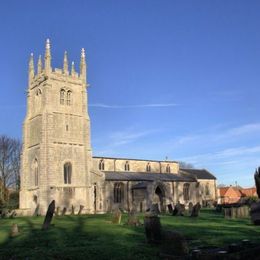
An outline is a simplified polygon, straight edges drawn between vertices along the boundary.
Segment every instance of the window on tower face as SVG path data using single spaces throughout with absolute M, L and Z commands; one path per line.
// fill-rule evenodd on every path
M 171 171 L 170 166 L 171 165 L 167 164 L 166 169 L 166 173 L 170 173 Z
M 71 104 L 71 91 L 67 91 L 67 105 L 70 106 Z
M 99 170 L 104 170 L 104 161 L 102 160 L 100 160 L 99 165 Z
M 34 168 L 33 166 L 34 170 L 33 168 L 34 172 L 34 185 L 37 186 L 38 186 L 38 180 L 39 176 L 37 175 L 39 175 L 38 170 L 38 162 L 36 158 L 34 161 Z
M 126 161 L 125 166 L 125 171 L 130 171 L 130 166 L 128 161 Z
M 151 166 L 149 162 L 146 167 L 146 171 L 149 172 L 151 172 Z
M 71 163 L 68 162 L 64 164 L 64 184 L 71 184 L 72 167 Z
M 64 105 L 65 91 L 64 89 L 61 89 L 60 94 L 60 104 L 63 105 Z

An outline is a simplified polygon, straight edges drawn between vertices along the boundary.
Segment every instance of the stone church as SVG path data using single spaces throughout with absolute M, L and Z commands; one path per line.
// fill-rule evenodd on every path
M 76 211 L 82 204 L 84 213 L 102 213 L 110 211 L 117 207 L 127 211 L 134 209 L 138 211 L 144 211 L 154 203 L 158 203 L 161 210 L 166 211 L 168 203 L 175 205 L 178 201 L 185 204 L 199 202 L 204 204 L 216 200 L 216 178 L 205 169 L 181 169 L 178 161 L 169 161 L 143 160 L 124 158 L 94 157 L 92 154 L 90 128 L 90 120 L 88 112 L 88 94 L 87 67 L 84 48 L 81 50 L 80 67 L 79 74 L 75 70 L 73 61 L 70 70 L 67 53 L 64 54 L 63 69 L 52 68 L 50 43 L 47 39 L 45 48 L 44 65 L 40 56 L 37 63 L 37 71 L 35 71 L 34 60 L 32 53 L 29 62 L 27 101 L 27 111 L 23 126 L 23 146 L 21 160 L 21 175 L 20 208 L 21 213 L 25 215 L 33 215 L 36 209 L 41 214 L 45 214 L 50 201 L 55 200 L 56 207 L 65 208 L 69 212 L 73 206 Z

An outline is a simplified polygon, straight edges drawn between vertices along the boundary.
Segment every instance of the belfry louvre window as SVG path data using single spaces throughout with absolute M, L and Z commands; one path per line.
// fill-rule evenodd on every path
M 104 170 L 104 161 L 102 160 L 100 160 L 99 165 L 99 170 Z
M 183 186 L 183 197 L 185 201 L 188 201 L 190 196 L 189 197 L 189 192 L 190 184 L 189 183 L 185 183 Z
M 67 91 L 67 105 L 70 106 L 71 104 L 71 100 L 72 92 L 71 91 Z
M 128 161 L 126 161 L 125 166 L 125 171 L 130 171 L 130 166 Z
M 72 167 L 71 163 L 67 162 L 69 163 L 65 163 L 64 166 L 64 184 L 71 184 Z
M 146 171 L 149 172 L 151 172 L 151 166 L 149 162 L 146 167 Z
M 64 105 L 65 91 L 64 89 L 61 89 L 60 94 L 60 104 L 63 105 Z
M 171 165 L 167 164 L 166 169 L 166 173 L 170 173 L 171 171 L 170 166 Z
M 114 186 L 114 202 L 117 203 L 121 203 L 123 201 L 124 193 L 124 184 L 122 183 L 115 183 Z

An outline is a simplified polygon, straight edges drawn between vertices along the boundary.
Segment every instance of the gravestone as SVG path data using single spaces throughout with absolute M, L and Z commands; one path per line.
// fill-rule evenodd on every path
M 256 225 L 260 225 L 260 204 L 259 202 L 255 202 L 257 203 L 253 203 L 251 206 L 251 210 L 250 212 L 251 216 L 251 219 L 255 226 Z
M 226 218 L 231 218 L 231 208 L 230 207 L 226 207 L 224 208 L 223 209 L 225 219 Z
M 75 213 L 74 206 L 72 205 L 71 211 L 71 215 L 74 215 Z
M 200 203 L 199 202 L 197 203 L 193 206 L 192 211 L 190 216 L 193 217 L 198 217 L 201 207 Z
M 55 200 L 53 200 L 49 205 L 44 221 L 42 228 L 44 230 L 48 229 L 50 225 L 55 209 Z
M 80 208 L 78 212 L 78 215 L 80 215 L 84 207 L 83 205 L 80 205 Z
M 169 231 L 164 231 L 162 232 L 162 236 L 163 240 L 162 249 L 164 253 L 170 255 L 174 255 L 183 256 L 188 254 L 189 252 L 188 244 L 184 236 L 180 233 L 176 231 L 172 231 L 167 230 Z
M 181 204 L 178 202 L 175 207 L 173 211 L 173 214 L 171 215 L 176 216 L 184 216 L 185 210 L 185 205 L 183 204 Z
M 193 203 L 191 202 L 188 204 L 189 214 L 192 214 L 193 207 Z
M 11 231 L 10 236 L 13 237 L 17 236 L 19 233 L 18 225 L 17 224 L 13 224 L 11 228 Z
M 173 209 L 172 204 L 169 204 L 167 205 L 169 213 L 172 214 L 173 214 Z
M 156 204 L 152 204 L 149 211 L 151 214 L 159 215 L 160 213 L 159 206 L 157 202 Z
M 147 242 L 151 244 L 160 242 L 162 238 L 161 235 L 161 229 L 160 218 L 156 215 L 152 215 L 151 213 L 147 213 L 144 218 L 144 225 L 146 237 Z
M 9 218 L 12 219 L 17 215 L 15 210 L 13 210 L 10 215 Z
M 141 224 L 139 220 L 135 211 L 133 210 L 131 210 L 128 214 L 128 216 L 127 225 L 134 226 L 140 226 Z
M 57 207 L 56 210 L 55 215 L 58 216 L 59 216 L 60 212 L 60 207 Z
M 38 203 L 33 214 L 33 216 L 39 216 L 39 206 L 40 206 Z
M 66 213 L 66 209 L 67 211 L 66 207 L 64 207 L 61 214 L 63 217 Z
M 121 212 L 119 209 L 116 209 L 113 213 L 112 219 L 112 223 L 115 224 L 120 224 L 121 222 L 122 213 Z

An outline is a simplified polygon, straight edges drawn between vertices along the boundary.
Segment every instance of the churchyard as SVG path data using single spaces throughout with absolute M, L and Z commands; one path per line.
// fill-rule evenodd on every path
M 97 215 L 81 215 L 53 216 L 52 222 L 47 230 L 41 229 L 45 218 L 41 216 L 35 217 L 20 217 L 0 219 L 0 259 L 112 259 L 166 259 L 161 253 L 165 247 L 169 246 L 172 244 L 151 244 L 147 243 L 144 225 L 144 214 L 138 214 L 137 217 L 141 224 L 135 226 L 126 224 L 129 222 L 128 215 L 124 213 L 119 224 L 114 221 L 115 216 L 111 214 Z M 251 243 L 258 243 L 260 236 L 260 227 L 252 224 L 250 218 L 225 218 L 223 213 L 219 213 L 212 209 L 202 209 L 198 217 L 190 217 L 187 213 L 183 216 L 173 216 L 169 214 L 164 214 L 160 215 L 160 221 L 163 230 L 170 230 L 177 231 L 185 237 L 190 253 L 193 249 L 204 248 L 214 249 L 216 247 L 226 247 L 235 243 L 240 247 L 247 246 Z M 17 224 L 19 233 L 11 237 L 10 235 L 12 224 Z

